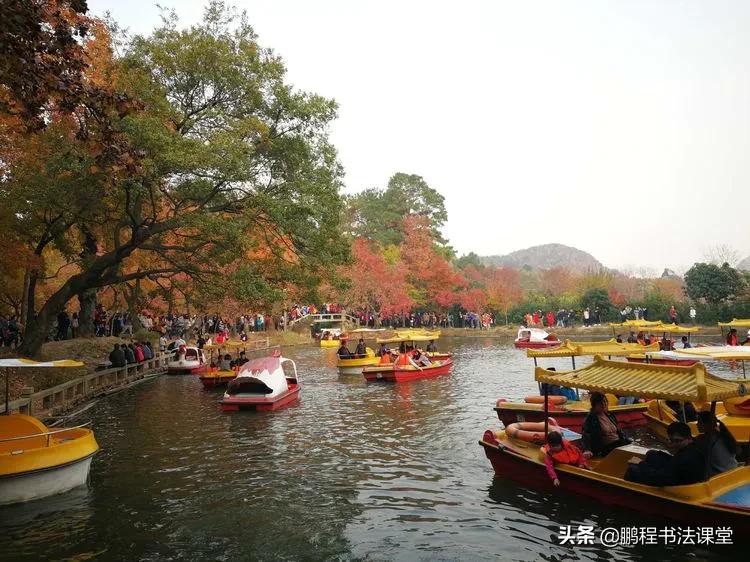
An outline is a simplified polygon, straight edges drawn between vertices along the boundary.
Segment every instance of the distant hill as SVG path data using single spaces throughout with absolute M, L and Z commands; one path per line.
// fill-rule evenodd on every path
M 590 254 L 576 248 L 560 244 L 553 243 L 536 246 L 520 250 L 501 256 L 489 256 L 481 258 L 482 262 L 488 265 L 503 266 L 520 269 L 527 266 L 533 269 L 542 269 L 565 268 L 576 272 L 599 271 L 605 267 Z
M 746 271 L 750 271 L 750 255 L 743 260 L 737 264 L 736 269 L 744 270 Z

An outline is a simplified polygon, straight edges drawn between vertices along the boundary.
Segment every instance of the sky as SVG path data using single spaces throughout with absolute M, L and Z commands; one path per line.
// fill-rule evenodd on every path
M 232 4 L 246 11 L 263 47 L 270 47 L 285 60 L 290 84 L 337 100 L 340 114 L 329 131 L 346 173 L 345 192 L 352 193 L 371 187 L 385 187 L 393 172 L 417 173 L 444 196 L 449 219 L 443 231 L 457 252 L 495 255 L 554 241 L 590 252 L 606 266 L 625 270 L 643 268 L 684 270 L 717 245 L 728 245 L 742 258 L 750 255 L 750 225 L 747 196 L 750 172 L 750 2 L 719 0 L 479 1 L 353 0 L 235 0 Z M 107 12 L 133 34 L 148 34 L 159 22 L 159 11 L 154 0 L 88 0 L 90 12 L 99 16 Z M 200 21 L 205 0 L 159 0 L 161 5 L 175 9 L 185 27 Z

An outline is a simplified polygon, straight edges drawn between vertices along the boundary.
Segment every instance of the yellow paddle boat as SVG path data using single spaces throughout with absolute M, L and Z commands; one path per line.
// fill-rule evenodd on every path
M 316 339 L 317 339 L 321 348 L 339 348 L 341 341 L 342 331 L 337 328 L 326 328 L 316 335 Z
M 209 353 L 209 358 L 208 362 L 209 366 L 207 370 L 199 373 L 199 377 L 204 388 L 211 388 L 227 384 L 236 377 L 240 369 L 236 367 L 229 369 L 222 369 L 221 366 L 223 355 L 238 355 L 231 359 L 236 360 L 239 356 L 239 352 L 245 352 L 247 347 L 247 342 L 239 341 L 230 341 L 219 344 L 212 344 L 206 345 L 203 349 Z
M 62 429 L 51 429 L 33 416 L 9 413 L 8 370 L 17 368 L 80 367 L 83 363 L 72 361 L 56 361 L 40 363 L 24 359 L 0 359 L 0 368 L 6 370 L 6 415 L 0 416 L 0 505 L 29 501 L 65 492 L 86 483 L 92 458 L 99 448 L 91 429 L 83 425 Z
M 381 337 L 376 339 L 376 343 L 388 347 L 389 344 L 398 344 L 398 348 L 380 356 L 377 364 L 365 367 L 362 372 L 366 380 L 371 381 L 388 378 L 394 371 L 396 357 L 402 352 L 406 352 L 407 347 L 417 348 L 435 341 L 441 336 L 440 330 L 429 330 L 421 329 L 401 329 L 385 334 Z M 426 355 L 433 361 L 444 361 L 452 360 L 452 354 L 447 352 L 425 351 Z
M 512 437 L 505 431 L 487 430 L 480 442 L 497 475 L 510 478 L 528 486 L 574 493 L 575 497 L 588 496 L 600 504 L 616 505 L 648 513 L 712 526 L 729 524 L 737 531 L 750 528 L 750 467 L 744 465 L 694 484 L 659 487 L 625 481 L 624 474 L 630 464 L 639 462 L 645 457 L 646 449 L 632 444 L 615 449 L 605 457 L 591 460 L 591 470 L 565 464 L 555 465 L 561 487 L 555 488 L 546 473 L 544 450 L 537 441 Z M 609 361 L 595 355 L 593 363 L 581 369 L 567 372 L 553 372 L 537 367 L 534 376 L 538 382 L 619 395 L 638 396 L 646 398 L 711 403 L 713 411 L 717 401 L 746 396 L 745 384 L 725 380 L 707 373 L 701 363 L 692 366 L 654 365 Z M 544 419 L 542 440 L 549 430 L 560 431 L 554 420 Z M 567 436 L 572 440 L 576 434 Z

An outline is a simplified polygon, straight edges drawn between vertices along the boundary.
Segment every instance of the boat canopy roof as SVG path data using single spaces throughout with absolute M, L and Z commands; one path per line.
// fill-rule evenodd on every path
M 83 362 L 72 360 L 62 360 L 43 362 L 38 362 L 30 359 L 20 358 L 13 358 L 11 359 L 0 359 L 0 368 L 22 368 L 26 367 L 41 368 L 47 368 L 51 367 L 55 368 L 62 367 L 80 367 L 85 366 Z
M 621 323 L 609 323 L 610 326 L 615 327 L 622 327 L 643 328 L 647 328 L 655 326 L 662 324 L 662 321 L 652 321 L 642 320 L 628 320 Z
M 659 351 L 659 343 L 644 346 L 639 344 L 625 343 L 619 343 L 614 339 L 602 341 L 578 342 L 567 340 L 559 347 L 547 349 L 527 349 L 527 356 L 543 358 L 563 357 L 586 356 L 598 355 L 607 356 L 616 356 L 621 357 L 641 353 L 648 351 Z
M 746 328 L 750 328 L 750 319 L 734 319 L 730 322 L 725 323 L 719 322 L 718 325 L 721 328 L 727 327 L 732 328 L 740 328 L 738 327 Z
M 396 330 L 392 333 L 388 334 L 384 337 L 375 339 L 378 344 L 386 343 L 417 342 L 431 341 L 439 339 L 441 332 L 438 330 L 433 331 L 421 329 L 404 329 L 400 330 Z
M 750 360 L 750 346 L 707 346 L 676 350 L 681 354 L 700 360 L 710 359 L 731 361 L 732 360 Z
M 605 360 L 597 354 L 591 364 L 575 371 L 559 372 L 548 371 L 538 366 L 535 370 L 535 381 L 623 396 L 638 396 L 647 398 L 705 402 L 722 400 L 733 397 L 745 395 L 747 391 L 746 384 L 725 380 L 707 372 L 703 364 L 697 363 L 691 366 L 658 365 Z
M 660 321 L 629 320 L 622 323 L 610 323 L 609 325 L 614 328 L 618 327 L 634 329 L 644 329 L 653 332 L 672 333 L 676 334 L 683 333 L 691 333 L 698 332 L 700 329 L 696 326 L 681 326 L 674 324 L 666 324 Z

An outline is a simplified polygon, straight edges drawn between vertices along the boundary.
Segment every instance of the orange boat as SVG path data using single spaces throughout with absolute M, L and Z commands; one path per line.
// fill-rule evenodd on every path
M 452 368 L 453 363 L 451 358 L 433 361 L 430 365 L 422 367 L 417 367 L 413 365 L 392 365 L 388 370 L 376 371 L 363 370 L 363 374 L 368 382 L 382 381 L 391 382 L 403 382 L 442 375 L 449 374 Z

